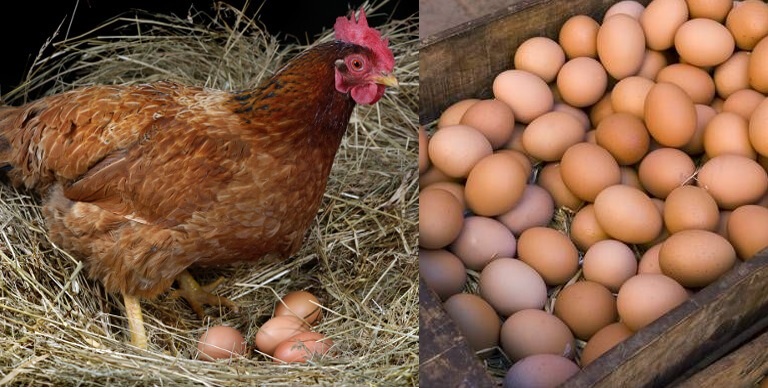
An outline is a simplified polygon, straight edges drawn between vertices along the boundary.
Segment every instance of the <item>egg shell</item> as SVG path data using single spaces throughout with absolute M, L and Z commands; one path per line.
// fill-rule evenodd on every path
M 732 210 L 739 206 L 756 202 L 768 191 L 768 174 L 756 161 L 740 155 L 724 154 L 708 160 L 701 166 L 697 175 L 697 185 L 708 191 L 718 204 L 721 209 Z
M 621 320 L 630 330 L 637 331 L 648 325 L 687 300 L 689 295 L 685 288 L 668 276 L 660 274 L 639 274 L 625 281 L 618 293 L 616 300 L 618 311 Z
M 576 15 L 569 18 L 561 27 L 558 38 L 559 43 L 568 58 L 585 57 L 597 58 L 596 40 L 597 34 L 599 28 L 599 23 L 587 15 Z
M 526 176 L 530 176 L 533 170 L 533 165 L 530 157 L 523 152 L 515 150 L 507 149 L 501 149 L 496 152 L 499 153 L 504 153 L 513 157 L 523 167 Z
M 532 267 L 517 259 L 501 257 L 490 262 L 481 272 L 479 282 L 481 296 L 501 315 L 506 317 L 524 309 L 542 309 L 547 298 L 547 290 L 543 279 Z
M 504 378 L 503 388 L 553 387 L 559 386 L 565 382 L 571 377 L 579 372 L 579 367 L 572 361 L 568 358 L 556 355 L 546 354 L 538 354 L 529 356 L 515 363 L 507 372 Z
M 443 300 L 462 291 L 466 283 L 467 279 L 466 271 L 463 263 L 459 258 L 449 251 L 442 249 L 437 250 L 419 249 L 418 259 L 419 261 L 419 273 L 429 287 Z
M 517 251 L 519 259 L 529 265 L 539 273 L 547 285 L 559 285 L 565 283 L 577 273 L 579 261 L 578 250 L 568 236 L 555 229 L 544 227 L 532 227 L 523 232 L 518 239 Z
M 663 242 L 661 242 L 652 246 L 645 251 L 642 256 L 638 264 L 638 274 L 662 274 L 661 270 L 659 266 L 659 251 Z
M 588 204 L 576 212 L 571 222 L 570 229 L 571 239 L 580 250 L 585 251 L 597 242 L 610 238 L 597 221 L 594 210 L 594 205 Z
M 437 126 L 439 128 L 441 128 L 449 126 L 458 125 L 463 115 L 469 107 L 476 103 L 480 101 L 480 99 L 465 99 L 454 103 L 444 110 L 441 115 L 438 121 Z
M 456 182 L 448 181 L 443 181 L 441 182 L 436 182 L 420 188 L 420 191 L 423 191 L 427 189 L 441 189 L 447 191 L 453 195 L 459 202 L 462 206 L 462 209 L 466 207 L 464 196 L 464 185 Z
M 527 184 L 522 196 L 515 206 L 507 212 L 495 218 L 505 225 L 515 236 L 519 236 L 522 232 L 532 227 L 539 226 L 546 226 L 551 220 L 554 214 L 554 201 L 549 193 L 543 188 L 535 184 Z
M 551 39 L 546 37 L 533 37 L 524 41 L 520 44 L 515 52 L 513 61 L 515 69 L 524 70 L 535 74 L 548 83 L 553 81 L 557 75 L 566 58 L 563 50 L 558 43 Z
M 471 127 L 463 125 L 455 125 L 441 128 L 434 133 L 429 142 L 428 151 L 431 162 L 448 176 L 458 178 L 465 177 L 476 163 L 493 152 L 492 146 L 486 137 L 479 131 Z
M 752 89 L 742 89 L 731 94 L 722 104 L 721 112 L 733 112 L 738 114 L 747 120 L 750 120 L 756 109 L 765 99 L 764 95 Z
M 637 19 L 625 14 L 616 14 L 606 19 L 598 30 L 597 39 L 597 48 L 598 56 L 607 73 L 617 80 L 637 74 L 642 65 L 645 52 L 645 38 L 643 29 Z
M 280 343 L 276 348 L 274 352 L 275 361 L 280 361 L 288 363 L 303 363 L 326 354 L 334 345 L 333 341 L 322 334 L 315 332 L 304 332 L 296 335 Z
M 197 346 L 198 354 L 196 358 L 207 361 L 212 361 L 218 359 L 227 359 L 244 355 L 246 348 L 246 343 L 244 338 L 238 330 L 232 327 L 224 326 L 214 326 L 209 328 L 200 336 Z
M 738 90 L 749 88 L 749 52 L 743 51 L 737 51 L 727 60 L 716 67 L 713 74 L 713 78 L 717 94 L 722 98 L 726 98 Z
M 586 107 L 594 104 L 604 95 L 608 82 L 608 77 L 606 71 L 603 67 L 600 62 L 592 58 L 586 57 L 578 57 L 570 60 L 563 65 L 557 75 L 557 86 L 561 99 L 571 106 L 578 107 Z
M 721 23 L 725 21 L 733 6 L 733 0 L 687 0 L 690 18 L 706 18 L 714 20 Z
M 419 184 L 420 188 L 424 188 L 435 183 L 442 182 L 457 182 L 460 180 L 458 178 L 454 178 L 447 175 L 434 166 L 431 166 L 427 171 L 419 175 Z
M 654 83 L 655 82 L 650 79 L 639 76 L 629 76 L 616 83 L 611 93 L 610 101 L 614 112 L 628 113 L 633 115 L 640 119 L 644 119 L 644 112 L 645 100 L 647 95 Z
M 584 140 L 585 132 L 579 121 L 572 115 L 565 112 L 557 111 L 552 111 L 544 114 L 531 121 L 522 135 L 522 144 L 527 153 L 538 160 L 547 161 L 556 161 L 560 159 L 565 151 L 571 146 Z
M 539 172 L 537 183 L 542 187 L 548 191 L 553 198 L 557 207 L 565 207 L 573 211 L 580 209 L 584 202 L 572 193 L 563 182 L 560 172 L 560 163 L 549 163 L 544 165 Z
M 588 114 L 582 109 L 574 107 L 566 103 L 562 102 L 556 102 L 553 107 L 553 111 L 559 111 L 567 113 L 573 116 L 582 124 L 582 128 L 586 131 L 593 127 L 592 126 Z
M 591 281 L 601 284 L 607 288 L 612 292 L 617 292 L 622 284 L 631 277 L 637 274 L 637 262 L 633 250 L 626 244 L 617 240 L 607 239 L 595 243 L 585 252 L 582 266 L 585 279 Z
M 322 317 L 322 310 L 318 298 L 311 293 L 307 291 L 300 290 L 287 293 L 281 300 L 276 303 L 274 312 L 274 316 L 287 315 L 293 315 L 302 319 L 311 326 L 321 321 Z
M 635 19 L 639 19 L 640 16 L 645 9 L 645 6 L 638 2 L 633 0 L 622 0 L 610 6 L 606 12 L 603 19 L 604 20 L 616 14 L 622 13 L 632 17 Z
M 428 137 L 425 128 L 420 126 L 419 129 L 419 139 L 418 137 L 419 145 L 419 158 L 418 165 L 420 174 L 425 172 L 429 168 L 430 162 L 429 163 L 428 146 Z
M 465 185 L 465 197 L 468 208 L 478 215 L 487 216 L 495 216 L 505 213 L 514 207 L 522 196 L 525 189 L 528 177 L 524 168 L 514 156 L 503 152 L 487 156 L 478 162 L 469 173 Z
M 568 326 L 555 316 L 542 310 L 536 309 L 523 309 L 509 316 L 504 322 L 501 329 L 501 344 L 506 354 L 513 362 L 534 354 L 553 354 L 565 357 L 572 358 L 576 350 L 574 338 Z
M 621 184 L 636 188 L 640 190 L 644 190 L 640 182 L 639 177 L 637 171 L 633 167 L 627 166 L 621 166 Z
M 703 141 L 704 133 L 706 126 L 709 122 L 717 113 L 710 105 L 695 104 L 697 119 L 696 129 L 693 136 L 689 142 L 679 149 L 690 155 L 698 155 L 704 152 Z
M 768 64 L 768 38 L 764 36 L 757 44 L 751 52 L 749 64 L 749 79 L 751 87 L 755 90 L 763 94 L 768 93 L 768 76 L 764 70 Z
M 449 250 L 459 257 L 468 269 L 480 271 L 493 259 L 497 257 L 514 257 L 516 250 L 516 240 L 512 232 L 496 219 L 480 216 L 472 216 L 465 218 L 462 230 L 459 235 L 450 246 Z
M 646 78 L 650 80 L 654 80 L 661 69 L 668 65 L 668 61 L 663 52 L 650 49 L 647 49 L 640 69 L 637 74 L 638 76 Z
M 619 165 L 612 155 L 604 148 L 596 144 L 582 142 L 569 147 L 563 155 L 560 165 L 560 173 L 564 183 L 569 190 L 582 200 L 589 202 L 593 202 L 598 193 L 609 186 L 620 183 L 621 175 Z
M 426 188 L 419 193 L 419 242 L 420 246 L 428 249 L 437 249 L 442 248 L 448 245 L 456 239 L 461 231 L 464 219 L 463 214 L 464 208 L 454 195 L 447 191 L 437 188 Z
M 580 361 L 583 368 L 591 363 L 600 356 L 634 334 L 626 325 L 620 322 L 616 322 L 604 327 L 594 334 L 586 344 L 582 351 Z
M 614 185 L 603 190 L 596 198 L 594 203 L 595 215 L 600 226 L 607 234 L 615 239 L 628 243 L 647 243 L 653 241 L 661 232 L 663 223 L 661 214 L 648 196 L 638 189 L 624 185 Z
M 739 7 L 733 7 L 728 14 L 724 24 L 734 37 L 736 44 L 740 49 L 747 50 L 752 50 L 759 41 L 768 34 L 768 25 L 765 20 L 768 20 L 768 6 L 763 1 L 757 0 L 746 0 L 739 3 Z
M 444 302 L 444 307 L 448 315 L 453 321 L 472 349 L 475 351 L 491 348 L 498 346 L 501 326 L 501 321 L 493 308 L 484 299 L 477 295 L 472 294 L 460 293 L 452 296 Z
M 618 317 L 615 298 L 607 288 L 600 284 L 592 281 L 585 280 L 576 282 L 562 289 L 555 299 L 554 314 L 564 322 L 571 330 L 576 338 L 587 341 L 596 332 L 602 328 L 616 321 Z
M 492 87 L 495 98 L 502 101 L 511 107 L 516 120 L 523 123 L 529 123 L 537 117 L 551 110 L 554 103 L 554 97 L 546 82 L 536 75 L 526 71 L 517 69 L 504 71 L 495 77 Z
M 597 144 L 608 152 L 619 165 L 632 165 L 640 161 L 648 151 L 650 146 L 650 136 L 642 120 L 633 114 L 617 112 L 603 119 L 597 127 L 595 135 Z
M 751 144 L 749 134 L 748 121 L 738 114 L 731 112 L 721 112 L 711 119 L 705 128 L 703 139 L 703 145 L 707 156 L 711 158 L 723 154 L 738 154 L 752 159 L 756 158 L 757 154 Z
M 715 231 L 718 225 L 720 214 L 717 204 L 707 191 L 699 187 L 690 185 L 684 185 L 676 188 L 670 192 L 665 201 L 663 216 L 665 226 L 669 232 L 674 233 L 687 229 L 700 229 L 704 230 Z
M 679 27 L 689 19 L 688 7 L 685 0 L 654 0 L 647 5 L 645 10 L 639 20 L 645 35 L 647 47 L 653 50 L 662 51 L 673 47 L 675 34 Z
M 273 355 L 275 350 L 280 343 L 300 333 L 309 331 L 310 327 L 301 319 L 293 315 L 281 315 L 268 319 L 259 329 L 255 337 L 255 344 L 258 350 L 268 355 Z
M 662 68 L 659 72 L 656 78 L 656 82 L 666 82 L 675 84 L 680 87 L 685 91 L 695 104 L 709 104 L 715 96 L 715 85 L 714 81 L 706 71 L 698 67 L 685 63 L 675 63 Z
M 748 125 L 748 134 L 751 146 L 762 156 L 768 156 L 768 99 L 764 99 L 754 110 Z
M 675 34 L 674 42 L 676 50 L 682 61 L 696 66 L 705 67 L 716 66 L 726 61 L 733 53 L 735 49 L 735 41 L 729 30 L 721 24 L 713 20 L 705 18 L 696 18 L 687 21 L 680 26 Z
M 663 242 L 659 252 L 659 263 L 662 273 L 672 278 L 686 288 L 699 288 L 709 285 L 731 269 L 736 262 L 736 252 L 729 242 L 721 236 L 711 231 L 692 229 L 675 232 Z
M 671 191 L 680 186 L 691 182 L 696 170 L 696 167 L 691 157 L 681 150 L 674 148 L 664 147 L 649 152 L 641 161 L 638 168 L 638 175 L 643 186 L 649 193 L 658 198 L 662 199 L 666 198 Z
M 606 117 L 616 112 L 612 109 L 612 92 L 609 90 L 598 102 L 589 109 L 589 116 L 593 127 L 595 127 Z
M 494 149 L 500 148 L 510 139 L 514 129 L 514 114 L 509 106 L 498 100 L 483 100 L 471 105 L 465 112 L 460 121 L 460 124 L 469 126 L 481 132 L 487 138 Z
M 693 101 L 684 90 L 677 85 L 665 82 L 659 82 L 654 85 L 647 94 L 645 103 L 644 120 L 650 134 L 659 144 L 668 147 L 681 147 L 690 141 L 696 131 L 696 111 Z
M 728 237 L 737 252 L 739 257 L 743 260 L 750 260 L 760 251 L 768 246 L 768 212 L 768 208 L 758 205 L 750 205 L 738 206 L 729 216 L 726 224 Z
M 721 210 L 718 224 L 716 232 L 725 238 L 729 240 L 737 251 L 737 255 L 739 252 L 736 246 L 736 242 L 730 238 L 727 227 L 732 211 L 730 210 Z

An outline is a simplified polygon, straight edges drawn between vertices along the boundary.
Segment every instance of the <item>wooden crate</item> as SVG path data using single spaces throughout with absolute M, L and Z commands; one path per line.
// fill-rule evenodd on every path
M 747 262 L 740 263 L 729 273 L 715 283 L 699 292 L 686 302 L 605 354 L 571 379 L 565 386 L 635 387 L 679 384 L 683 386 L 751 386 L 768 372 L 768 333 L 768 249 Z M 491 98 L 491 85 L 495 75 L 512 67 L 512 56 L 519 43 L 533 36 L 546 36 L 556 39 L 560 27 L 571 15 L 587 14 L 600 21 L 605 10 L 616 1 L 518 0 L 500 12 L 464 24 L 423 40 L 420 51 L 420 123 L 427 124 L 434 121 L 448 105 L 465 98 Z M 443 309 L 438 298 L 421 283 L 420 292 L 420 387 L 482 387 L 498 385 L 499 381 L 483 373 L 482 366 Z

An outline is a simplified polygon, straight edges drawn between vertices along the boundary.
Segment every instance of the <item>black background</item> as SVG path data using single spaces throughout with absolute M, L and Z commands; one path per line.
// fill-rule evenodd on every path
M 21 0 L 13 2 L 16 9 L 12 11 L 8 3 L 0 13 L 0 81 L 0 95 L 6 93 L 19 84 L 45 41 L 51 37 L 62 22 L 61 35 L 69 27 L 71 37 L 88 31 L 117 15 L 139 9 L 154 13 L 173 14 L 185 18 L 193 4 L 196 10 L 212 14 L 213 0 L 75 0 L 43 1 Z M 325 29 L 331 29 L 336 17 L 345 15 L 350 7 L 358 9 L 363 0 L 313 0 L 253 0 L 249 4 L 245 14 L 251 16 L 258 10 L 258 18 L 266 27 L 268 32 L 283 39 L 306 43 Z M 378 13 L 385 13 L 396 19 L 402 19 L 417 12 L 417 2 L 413 0 L 390 0 Z M 387 16 L 369 18 L 369 24 L 375 26 L 385 23 Z M 227 0 L 223 1 L 241 9 L 247 0 Z M 69 24 L 73 14 L 74 18 L 70 28 Z M 54 40 L 61 40 L 62 35 Z

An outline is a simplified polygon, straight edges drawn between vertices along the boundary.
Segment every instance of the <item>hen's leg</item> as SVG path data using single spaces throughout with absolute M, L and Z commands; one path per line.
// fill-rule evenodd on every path
M 203 286 L 199 285 L 189 272 L 185 270 L 175 278 L 178 285 L 178 289 L 171 292 L 171 297 L 182 297 L 187 300 L 193 310 L 202 319 L 205 315 L 202 305 L 226 306 L 235 312 L 239 311 L 238 306 L 229 299 L 210 293 L 226 279 L 220 278 L 213 282 Z
M 143 320 L 142 311 L 138 297 L 123 293 L 124 302 L 126 310 L 126 316 L 128 320 L 129 329 L 131 336 L 131 343 L 138 348 L 146 350 L 148 347 L 148 342 Z

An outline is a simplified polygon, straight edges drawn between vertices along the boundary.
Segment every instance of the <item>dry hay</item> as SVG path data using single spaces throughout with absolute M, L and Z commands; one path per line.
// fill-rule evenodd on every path
M 222 275 L 228 279 L 216 292 L 237 302 L 242 312 L 208 310 L 212 318 L 198 319 L 184 302 L 164 297 L 142 303 L 151 344 L 147 352 L 130 347 L 120 295 L 107 294 L 99 283 L 86 278 L 81 263 L 47 240 L 38 200 L 0 184 L 0 385 L 254 385 L 364 385 L 417 385 L 418 362 L 417 221 L 416 144 L 417 16 L 404 21 L 391 21 L 381 28 L 395 50 L 400 89 L 389 91 L 377 106 L 357 108 L 336 160 L 322 207 L 301 251 L 287 261 L 191 271 L 203 283 Z M 282 47 L 255 22 L 237 10 L 220 4 L 213 16 L 193 12 L 186 18 L 141 14 L 112 20 L 89 34 L 55 43 L 53 54 L 36 60 L 26 84 L 4 96 L 7 103 L 22 103 L 30 91 L 45 89 L 52 93 L 91 83 L 132 83 L 166 79 L 224 89 L 238 89 L 255 85 L 303 48 L 297 45 Z M 195 360 L 196 340 L 208 325 L 225 324 L 239 328 L 251 345 L 258 328 L 270 317 L 276 297 L 297 289 L 307 289 L 319 297 L 324 308 L 324 320 L 316 329 L 335 340 L 334 354 L 303 365 L 277 363 L 253 350 L 243 358 L 212 363 Z M 330 30 L 320 40 L 332 39 Z

